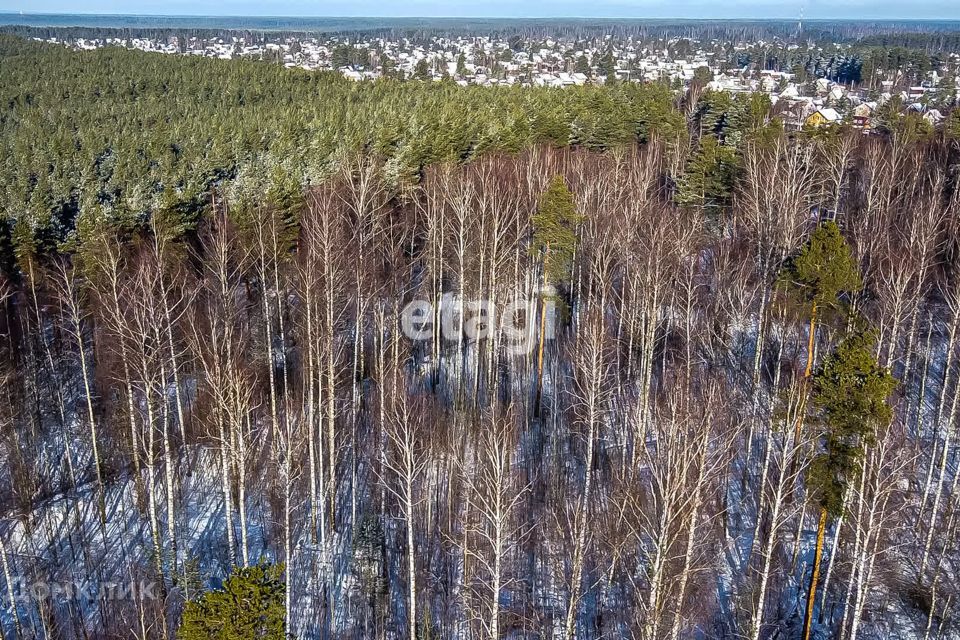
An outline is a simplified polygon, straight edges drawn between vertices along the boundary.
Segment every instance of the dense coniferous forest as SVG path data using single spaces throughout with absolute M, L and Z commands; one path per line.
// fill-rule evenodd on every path
M 4 167 L 2 173 L 5 210 L 13 217 L 65 234 L 71 225 L 57 225 L 63 219 L 73 220 L 85 204 L 108 209 L 113 216 L 136 217 L 154 208 L 165 195 L 194 210 L 206 205 L 211 186 L 228 180 L 238 199 L 246 200 L 270 188 L 285 190 L 318 183 L 357 149 L 384 157 L 394 185 L 414 183 L 424 167 L 436 162 L 469 160 L 491 150 L 514 151 L 534 143 L 573 144 L 600 149 L 649 138 L 654 128 L 670 140 L 686 134 L 684 119 L 673 107 L 674 96 L 664 87 L 625 84 L 611 91 L 596 87 L 528 92 L 515 87 L 493 92 L 446 83 L 432 84 L 395 82 L 353 83 L 337 75 L 284 70 L 256 62 L 183 59 L 119 50 L 79 53 L 9 37 L 1 39 Z
M 348 82 L 337 75 L 287 70 L 263 63 L 163 56 L 116 49 L 79 52 L 5 36 L 0 39 L 0 125 L 3 244 L 0 333 L 0 560 L 3 634 L 16 638 L 641 638 L 960 638 L 958 412 L 960 300 L 960 123 L 956 111 L 938 131 L 917 116 L 881 111 L 874 136 L 839 127 L 787 134 L 765 96 L 673 91 L 659 84 L 621 84 L 563 89 L 457 87 L 447 82 Z
M 36 14 L 18 15 L 6 14 L 3 31 L 26 37 L 139 37 L 162 38 L 177 36 L 207 38 L 240 35 L 247 38 L 259 36 L 306 37 L 322 34 L 347 37 L 424 38 L 431 36 L 491 36 L 495 37 L 601 39 L 609 36 L 616 39 L 663 40 L 687 39 L 746 42 L 794 40 L 852 44 L 862 40 L 882 38 L 891 46 L 943 49 L 956 44 L 957 20 L 804 20 L 798 13 L 797 20 L 757 19 L 716 20 L 611 18 L 422 18 L 325 17 L 321 18 L 216 16 L 171 16 Z

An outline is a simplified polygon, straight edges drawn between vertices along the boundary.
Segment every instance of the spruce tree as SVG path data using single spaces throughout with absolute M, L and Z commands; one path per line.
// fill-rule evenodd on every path
M 577 59 L 575 65 L 575 72 L 584 74 L 590 77 L 591 73 L 591 69 L 589 60 L 585 54 L 581 54 Z
M 737 161 L 736 150 L 731 146 L 723 144 L 714 135 L 708 135 L 701 138 L 699 148 L 689 162 L 685 172 L 678 182 L 676 197 L 677 203 L 697 206 L 712 219 L 718 218 L 715 212 L 722 209 L 730 204 L 737 170 Z
M 416 63 L 413 75 L 414 79 L 421 80 L 428 80 L 431 78 L 429 65 L 426 59 L 422 58 Z

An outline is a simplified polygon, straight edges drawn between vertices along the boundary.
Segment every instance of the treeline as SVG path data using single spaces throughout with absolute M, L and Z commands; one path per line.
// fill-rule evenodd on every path
M 298 38 L 322 36 L 426 39 L 432 37 L 487 36 L 507 38 L 545 39 L 550 38 L 601 39 L 606 37 L 663 42 L 684 38 L 708 42 L 713 40 L 738 42 L 811 40 L 824 43 L 855 43 L 939 50 L 956 50 L 958 21 L 935 21 L 805 20 L 800 33 L 798 20 L 708 20 L 569 18 L 350 18 L 117 16 L 31 16 L 9 16 L 10 24 L 0 27 L 2 31 L 29 38 L 167 37 L 226 38 L 240 34 L 250 38 Z
M 954 33 L 935 33 L 899 32 L 864 36 L 857 41 L 859 45 L 865 47 L 872 47 L 880 49 L 899 48 L 922 50 L 929 52 L 955 52 L 960 51 L 960 34 Z
M 91 207 L 104 207 L 115 219 L 141 220 L 166 202 L 199 212 L 212 186 L 230 181 L 236 198 L 247 199 L 270 188 L 299 190 L 335 171 L 344 156 L 362 148 L 385 157 L 393 183 L 413 184 L 424 167 L 439 161 L 465 161 L 489 151 L 514 151 L 535 143 L 606 148 L 648 139 L 654 131 L 670 140 L 686 134 L 683 116 L 673 107 L 674 96 L 665 86 L 625 84 L 614 88 L 582 87 L 570 90 L 458 87 L 452 83 L 350 82 L 335 74 L 288 70 L 253 62 L 181 58 L 121 50 L 82 52 L 7 37 L 0 39 L 0 144 L 4 145 L 0 188 L 7 225 L 22 224 L 58 240 L 66 239 L 78 214 Z
M 717 53 L 721 68 L 736 69 L 747 66 L 762 70 L 772 70 L 794 74 L 793 80 L 799 84 L 812 82 L 819 78 L 825 78 L 842 84 L 878 91 L 882 80 L 890 80 L 898 90 L 930 81 L 930 72 L 935 70 L 942 78 L 946 78 L 941 87 L 949 95 L 947 99 L 952 103 L 955 93 L 956 63 L 949 62 L 949 53 L 960 50 L 960 46 L 942 50 L 908 47 L 903 44 L 882 46 L 875 43 L 859 42 L 851 45 L 837 44 L 832 42 L 804 43 L 798 46 L 787 42 L 778 42 L 748 46 L 735 51 Z

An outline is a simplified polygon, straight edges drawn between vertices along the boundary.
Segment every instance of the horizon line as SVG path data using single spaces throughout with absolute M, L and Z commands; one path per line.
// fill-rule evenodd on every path
M 165 14 L 143 13 L 110 13 L 81 11 L 63 12 L 27 12 L 9 9 L 0 9 L 0 16 L 12 15 L 25 17 L 76 16 L 155 18 L 223 18 L 292 19 L 375 19 L 389 20 L 393 19 L 416 20 L 500 20 L 509 21 L 532 20 L 601 20 L 605 21 L 628 20 L 646 20 L 657 21 L 672 20 L 698 22 L 767 21 L 797 21 L 799 16 L 768 17 L 741 16 L 720 18 L 716 17 L 648 16 L 600 16 L 578 15 L 480 16 L 382 15 L 328 15 L 282 14 L 273 15 L 259 14 Z M 875 18 L 865 17 L 819 17 L 805 16 L 802 20 L 806 22 L 828 21 L 861 22 L 960 23 L 960 18 L 926 18 L 892 17 Z

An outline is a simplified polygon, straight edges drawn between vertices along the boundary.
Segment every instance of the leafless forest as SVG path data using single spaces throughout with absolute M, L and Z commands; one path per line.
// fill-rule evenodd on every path
M 897 379 L 893 418 L 868 442 L 839 516 L 826 523 L 812 638 L 960 638 L 957 437 L 960 307 L 960 194 L 956 182 L 957 142 L 846 134 L 744 143 L 742 168 L 728 202 L 675 205 L 673 177 L 682 174 L 681 154 L 656 141 L 624 151 L 532 149 L 428 170 L 414 189 L 392 190 L 376 157 L 360 156 L 325 182 L 282 204 L 242 207 L 225 191 L 215 194 L 198 229 L 183 230 L 172 217 L 155 216 L 143 233 L 80 228 L 76 252 L 51 254 L 18 249 L 19 279 L 3 282 L 0 531 L 7 638 L 172 638 L 183 602 L 202 586 L 260 558 L 285 565 L 287 633 L 299 638 L 801 638 L 820 512 L 806 489 L 810 464 L 822 446 L 819 422 L 810 418 L 808 377 L 844 331 L 843 313 L 812 315 L 778 288 L 783 267 L 824 219 L 835 219 L 852 250 L 864 287 L 844 301 L 876 331 L 876 357 Z M 556 175 L 564 176 L 579 215 L 570 263 L 555 284 L 556 315 L 550 340 L 541 313 L 545 252 L 535 250 L 533 216 Z M 531 329 L 524 350 L 497 320 L 477 333 L 474 314 L 451 314 L 453 329 L 416 342 L 401 331 L 403 309 L 414 299 L 431 303 L 434 328 L 457 300 L 527 303 L 514 319 Z

